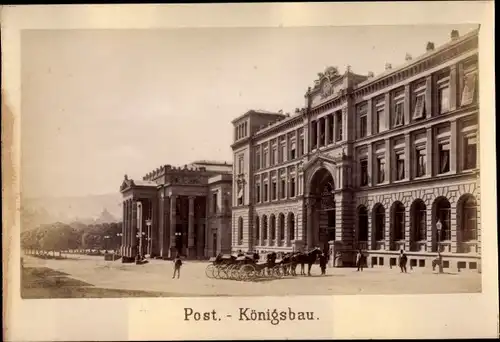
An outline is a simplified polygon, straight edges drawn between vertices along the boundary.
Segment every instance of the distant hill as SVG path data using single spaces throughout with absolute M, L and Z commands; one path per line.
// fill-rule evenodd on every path
M 22 225 L 22 231 L 33 228 L 41 224 L 57 222 L 69 223 L 72 222 L 79 222 L 87 224 L 92 223 L 108 223 L 120 221 L 122 214 L 122 197 L 120 193 L 110 193 L 112 194 L 82 196 L 62 197 L 30 198 L 22 199 L 21 204 L 22 209 L 21 213 Z

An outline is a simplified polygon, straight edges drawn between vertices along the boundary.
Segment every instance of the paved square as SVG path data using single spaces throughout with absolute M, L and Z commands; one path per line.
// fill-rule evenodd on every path
M 69 255 L 67 260 L 45 260 L 24 256 L 24 267 L 46 267 L 69 274 L 70 277 L 100 288 L 135 291 L 150 291 L 161 292 L 169 296 L 270 296 L 293 295 L 324 295 L 373 294 L 409 294 L 466 293 L 481 292 L 481 274 L 472 272 L 436 274 L 426 270 L 415 270 L 403 275 L 398 269 L 380 268 L 365 269 L 362 273 L 350 268 L 327 268 L 327 276 L 321 276 L 318 265 L 313 265 L 311 277 L 300 276 L 256 282 L 243 282 L 234 280 L 210 279 L 206 277 L 205 272 L 208 262 L 195 262 L 185 261 L 181 271 L 181 279 L 172 279 L 173 265 L 172 261 L 152 260 L 146 265 L 124 264 L 119 261 L 104 261 L 103 257 Z

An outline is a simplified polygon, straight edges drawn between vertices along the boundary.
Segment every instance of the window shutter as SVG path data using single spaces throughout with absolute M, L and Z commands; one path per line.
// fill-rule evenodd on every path
M 463 87 L 461 105 L 464 106 L 470 105 L 473 102 L 475 93 L 476 79 L 477 76 L 476 73 L 472 73 L 465 76 L 464 89 Z

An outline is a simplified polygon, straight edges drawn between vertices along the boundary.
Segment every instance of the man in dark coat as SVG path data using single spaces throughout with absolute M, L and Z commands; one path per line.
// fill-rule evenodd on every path
M 178 279 L 180 278 L 180 270 L 182 265 L 182 261 L 179 254 L 177 254 L 174 260 L 174 270 L 173 277 L 171 278 L 175 278 L 176 274 Z
M 402 249 L 400 252 L 399 261 L 399 265 L 402 273 L 407 273 L 407 267 L 406 269 L 407 260 L 408 260 L 406 255 Z
M 322 276 L 323 275 L 326 275 L 326 272 L 327 258 L 325 253 L 322 253 L 319 258 L 319 262 Z

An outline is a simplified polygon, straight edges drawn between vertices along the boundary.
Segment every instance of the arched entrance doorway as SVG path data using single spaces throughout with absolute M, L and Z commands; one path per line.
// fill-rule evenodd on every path
M 315 172 L 311 180 L 310 187 L 310 192 L 309 196 L 314 200 L 310 210 L 311 229 L 308 233 L 312 235 L 308 238 L 309 248 L 318 247 L 325 251 L 329 251 L 329 241 L 335 241 L 336 215 L 336 210 L 334 194 L 334 180 L 330 172 L 323 168 Z

